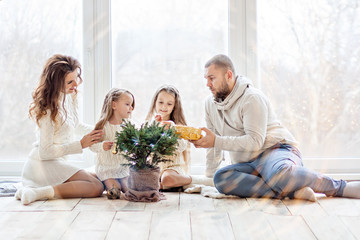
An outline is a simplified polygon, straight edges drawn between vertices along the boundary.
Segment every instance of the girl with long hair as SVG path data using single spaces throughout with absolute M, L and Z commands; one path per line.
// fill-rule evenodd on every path
M 155 120 L 162 122 L 166 122 L 170 121 L 178 125 L 187 125 L 182 106 L 179 91 L 174 86 L 168 85 L 162 85 L 155 93 L 151 102 L 150 109 L 146 118 L 149 121 L 155 118 Z M 178 142 L 179 143 L 176 155 L 171 158 L 171 161 L 160 164 L 161 172 L 160 185 L 162 189 L 178 187 L 190 184 L 193 180 L 190 176 L 190 145 L 188 141 L 180 138 Z
M 135 100 L 132 93 L 123 89 L 114 88 L 109 91 L 104 100 L 100 118 L 95 127 L 95 130 L 103 130 L 104 136 L 102 142 L 95 144 L 90 147 L 91 150 L 97 153 L 96 170 L 97 177 L 105 184 L 108 199 L 116 199 L 120 197 L 121 190 L 124 194 L 127 190 L 127 181 L 129 173 L 129 168 L 121 164 L 123 163 L 127 163 L 126 159 L 120 155 L 114 155 L 110 150 L 112 147 L 116 132 L 120 132 L 122 128 L 121 125 L 124 119 L 129 119 L 135 106 Z

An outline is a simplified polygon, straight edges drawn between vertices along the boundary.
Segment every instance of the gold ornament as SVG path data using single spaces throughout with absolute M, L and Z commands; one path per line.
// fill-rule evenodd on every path
M 117 154 L 118 150 L 117 149 L 117 145 L 118 144 L 114 143 L 112 148 L 112 152 L 113 154 Z

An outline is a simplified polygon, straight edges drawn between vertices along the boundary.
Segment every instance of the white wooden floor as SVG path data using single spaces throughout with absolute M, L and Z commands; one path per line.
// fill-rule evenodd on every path
M 78 199 L 39 201 L 27 206 L 23 205 L 12 197 L 0 197 L 0 239 L 128 239 L 202 239 L 228 239 L 287 239 L 322 239 L 326 240 L 333 239 L 341 240 L 354 239 L 360 239 L 360 200 L 340 198 L 331 198 L 321 197 L 314 203 L 296 200 L 244 199 L 216 199 L 206 198 L 198 194 L 172 193 L 166 193 L 167 200 L 154 203 L 143 203 L 129 202 L 122 200 L 109 200 L 105 197 L 90 199 Z

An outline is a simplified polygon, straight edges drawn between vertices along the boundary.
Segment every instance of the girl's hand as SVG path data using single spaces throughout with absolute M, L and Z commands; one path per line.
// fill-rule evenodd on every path
M 106 151 L 110 150 L 112 148 L 113 144 L 113 142 L 105 141 L 103 144 L 103 149 Z
M 161 125 L 166 127 L 164 128 L 167 129 L 171 127 L 171 126 L 175 126 L 175 123 L 172 121 L 163 121 L 162 120 Z
M 96 143 L 100 142 L 103 136 L 103 130 L 93 130 L 88 134 L 83 137 L 80 141 L 82 148 L 86 148 Z
M 161 122 L 162 119 L 161 114 L 160 116 L 159 114 L 155 116 L 155 120 L 159 122 Z
M 159 122 L 160 122 L 161 127 L 162 126 L 165 126 L 166 130 L 167 129 L 170 127 L 175 125 L 176 124 L 172 121 L 171 120 L 167 121 L 162 121 L 162 116 L 159 114 L 158 113 L 155 117 L 155 120 Z

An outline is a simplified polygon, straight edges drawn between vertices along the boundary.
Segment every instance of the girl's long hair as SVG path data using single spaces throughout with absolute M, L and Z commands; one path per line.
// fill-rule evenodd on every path
M 65 112 L 65 119 L 67 114 L 66 110 L 64 106 L 66 94 L 65 93 L 65 79 L 68 74 L 78 69 L 78 77 L 79 85 L 82 81 L 81 74 L 81 66 L 78 60 L 70 56 L 57 54 L 49 58 L 46 63 L 43 69 L 38 86 L 35 90 L 32 95 L 33 101 L 30 105 L 29 112 L 29 117 L 35 120 L 38 126 L 40 119 L 46 115 L 48 110 L 50 110 L 50 114 L 51 120 L 55 123 L 57 123 L 56 119 L 59 112 L 60 99 L 62 95 L 62 107 Z M 75 89 L 75 95 L 77 92 Z
M 96 124 L 95 126 L 95 130 L 99 130 L 103 129 L 106 122 L 110 119 L 113 114 L 112 102 L 114 102 L 118 101 L 121 96 L 126 93 L 132 96 L 133 100 L 132 107 L 134 110 L 135 106 L 135 99 L 133 95 L 130 91 L 123 89 L 116 88 L 112 88 L 107 94 L 105 97 L 104 102 L 102 108 L 100 119 Z
M 163 91 L 171 95 L 175 98 L 175 101 L 174 108 L 170 115 L 170 120 L 177 124 L 183 125 L 187 125 L 184 114 L 181 102 L 181 98 L 179 92 L 174 86 L 168 85 L 163 85 L 156 91 L 153 97 L 151 104 L 150 109 L 147 115 L 146 120 L 151 120 L 152 118 L 156 113 L 156 102 L 159 94 Z

